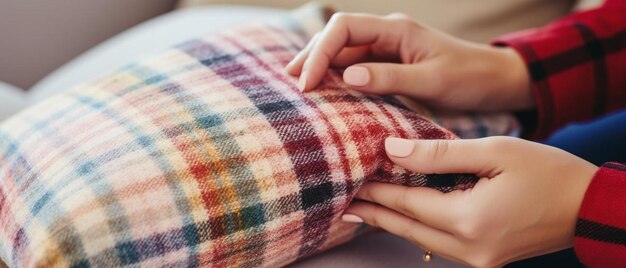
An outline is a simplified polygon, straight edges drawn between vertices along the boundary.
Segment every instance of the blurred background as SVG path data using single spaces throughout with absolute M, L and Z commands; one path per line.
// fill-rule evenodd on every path
M 128 1 L 120 0 L 59 0 L 51 1 L 29 0 L 0 0 L 0 58 L 0 80 L 22 88 L 27 89 L 44 76 L 87 49 L 128 28 L 141 22 L 172 10 L 175 6 L 177 0 L 132 0 Z
M 0 0 L 0 73 L 0 80 L 26 90 L 48 74 L 81 53 L 103 41 L 139 23 L 171 11 L 177 8 L 201 7 L 220 5 L 240 5 L 263 6 L 284 9 L 291 9 L 306 3 L 306 0 L 165 0 L 60 0 L 50 1 L 28 0 Z M 574 0 L 509 0 L 505 1 L 489 0 L 425 0 L 403 1 L 391 0 L 331 1 L 324 1 L 338 10 L 387 14 L 393 12 L 404 12 L 428 24 L 468 39 L 480 41 L 486 41 L 497 35 L 519 29 L 541 25 L 569 11 L 574 3 Z M 194 25 L 189 27 L 210 28 L 210 25 Z

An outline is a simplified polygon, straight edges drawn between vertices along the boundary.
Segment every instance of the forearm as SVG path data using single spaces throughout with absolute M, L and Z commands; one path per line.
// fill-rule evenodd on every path
M 626 66 L 626 20 L 623 14 L 626 14 L 626 3 L 609 0 L 603 7 L 585 12 L 576 13 L 555 22 L 543 28 L 529 30 L 508 35 L 494 41 L 494 45 L 512 47 L 524 59 L 530 79 L 530 86 L 536 107 L 537 115 L 532 138 L 544 138 L 556 129 L 568 123 L 592 119 L 600 115 L 626 107 L 626 77 L 622 74 Z

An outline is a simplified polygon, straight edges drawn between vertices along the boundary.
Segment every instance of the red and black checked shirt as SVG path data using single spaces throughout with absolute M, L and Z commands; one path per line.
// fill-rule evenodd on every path
M 543 28 L 528 30 L 507 35 L 495 41 L 494 44 L 509 46 L 517 50 L 526 61 L 532 82 L 532 89 L 537 107 L 532 138 L 544 138 L 556 129 L 568 123 L 589 120 L 604 114 L 621 109 L 626 108 L 626 0 L 607 0 L 605 4 L 600 8 L 572 14 Z M 585 265 L 596 267 L 621 267 L 626 265 L 626 166 L 614 163 L 608 163 L 603 165 L 595 175 L 585 195 L 576 227 L 574 245 L 577 256 Z

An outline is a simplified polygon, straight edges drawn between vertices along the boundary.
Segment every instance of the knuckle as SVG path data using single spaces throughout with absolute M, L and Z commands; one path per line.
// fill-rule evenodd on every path
M 459 235 L 468 240 L 475 240 L 479 237 L 480 229 L 475 224 L 471 224 L 467 223 L 458 227 L 458 235 Z
M 435 162 L 443 158 L 446 154 L 449 148 L 449 142 L 446 140 L 432 140 L 429 147 L 429 152 L 432 160 Z
M 378 218 L 375 216 L 371 218 L 370 218 L 368 223 L 366 223 L 372 227 L 379 228 L 380 228 L 380 226 Z
M 406 227 L 401 230 L 400 235 L 406 239 L 410 242 L 416 245 L 420 245 L 419 240 L 419 236 L 410 225 Z
M 395 12 L 387 15 L 388 18 L 397 19 L 410 19 L 412 18 L 405 13 L 399 12 Z
M 467 261 L 471 266 L 476 267 L 498 267 L 499 265 L 497 259 L 494 254 L 489 251 L 480 251 L 482 252 L 478 252 L 471 254 Z
M 451 76 L 453 72 L 443 71 L 441 70 L 448 70 L 449 68 L 446 64 L 439 62 L 434 62 L 431 64 L 423 65 L 422 68 L 423 72 L 428 73 L 428 77 L 427 81 L 421 82 L 420 87 L 422 89 L 421 93 L 426 100 L 441 101 L 446 99 L 450 99 L 455 93 L 455 89 L 459 87 L 455 85 Z
M 365 218 L 364 219 L 370 226 L 379 228 L 381 227 L 380 223 L 381 224 L 379 216 L 381 212 L 380 211 L 380 207 L 376 206 L 374 208 L 373 214 L 372 212 L 371 217 Z
M 395 86 L 397 82 L 397 76 L 396 72 L 394 72 L 393 68 L 379 68 L 380 78 L 379 80 L 380 88 L 384 90 L 389 90 Z
M 418 246 L 422 247 L 424 246 L 422 242 L 424 238 L 421 234 L 415 231 L 416 229 L 415 230 L 416 227 L 412 224 L 408 224 L 410 225 L 407 225 L 402 229 L 398 235 L 404 238 L 410 242 L 411 243 Z
M 430 76 L 429 83 L 431 89 L 430 94 L 431 99 L 440 99 L 444 97 L 450 91 L 446 89 L 451 89 L 455 88 L 455 86 L 450 78 L 450 74 L 444 71 L 440 71 L 446 69 L 446 67 L 441 65 L 435 65 L 429 69 L 430 73 L 429 78 Z
M 402 192 L 396 199 L 396 204 L 395 204 L 398 209 L 405 214 L 409 215 L 413 215 L 412 214 L 409 210 L 409 203 L 408 205 L 409 199 L 410 189 L 412 189 L 408 187 L 405 187 L 402 191 Z
M 461 202 L 456 202 L 451 205 L 452 215 L 455 215 L 450 218 L 450 223 L 452 228 L 452 232 L 457 235 L 460 235 L 460 231 L 465 225 L 471 217 L 468 212 L 469 207 L 465 201 Z
M 338 24 L 345 23 L 346 19 L 347 21 L 351 15 L 349 13 L 343 12 L 335 12 L 331 17 L 329 21 L 329 23 L 333 23 Z
M 392 21 L 398 24 L 397 26 L 402 28 L 401 29 L 405 31 L 410 31 L 423 28 L 421 24 L 409 16 L 403 13 L 393 13 L 389 15 L 388 14 L 387 18 Z
M 403 237 L 408 240 L 415 245 L 422 247 L 424 246 L 421 242 L 420 244 L 420 239 L 421 239 L 425 238 L 413 231 L 413 228 L 408 227 L 410 228 L 406 228 L 402 234 L 402 238 Z
M 492 153 L 497 153 L 505 151 L 507 147 L 511 145 L 514 141 L 513 138 L 509 137 L 499 136 L 495 136 L 497 137 L 492 137 L 485 139 L 485 143 L 484 143 L 486 151 Z
M 411 19 L 399 19 L 399 25 L 400 27 L 404 32 L 411 33 L 417 30 L 421 29 L 420 24 L 415 21 Z
M 477 217 L 465 217 L 465 220 L 456 223 L 458 235 L 470 241 L 476 241 L 481 239 L 484 237 L 486 230 L 485 224 Z
M 359 191 L 362 191 L 363 198 L 366 200 L 373 200 L 373 196 L 372 194 L 371 187 L 364 187 Z

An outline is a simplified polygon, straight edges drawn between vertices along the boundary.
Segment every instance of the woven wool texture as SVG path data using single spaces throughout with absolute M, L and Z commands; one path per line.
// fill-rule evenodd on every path
M 133 65 L 102 79 L 76 88 L 27 110 L 0 125 L 0 256 L 8 265 L 17 267 L 38 266 L 110 266 L 138 265 L 147 267 L 166 266 L 281 266 L 348 241 L 363 230 L 363 226 L 340 222 L 340 216 L 362 184 L 370 180 L 438 188 L 443 191 L 471 187 L 476 178 L 462 175 L 432 176 L 410 173 L 392 164 L 384 154 L 383 141 L 389 136 L 419 139 L 453 139 L 454 135 L 389 98 L 362 95 L 344 88 L 337 73 L 330 72 L 319 90 L 303 94 L 296 89 L 296 79 L 285 74 L 283 67 L 306 42 L 303 33 L 274 26 L 251 26 L 188 42 L 148 60 Z

